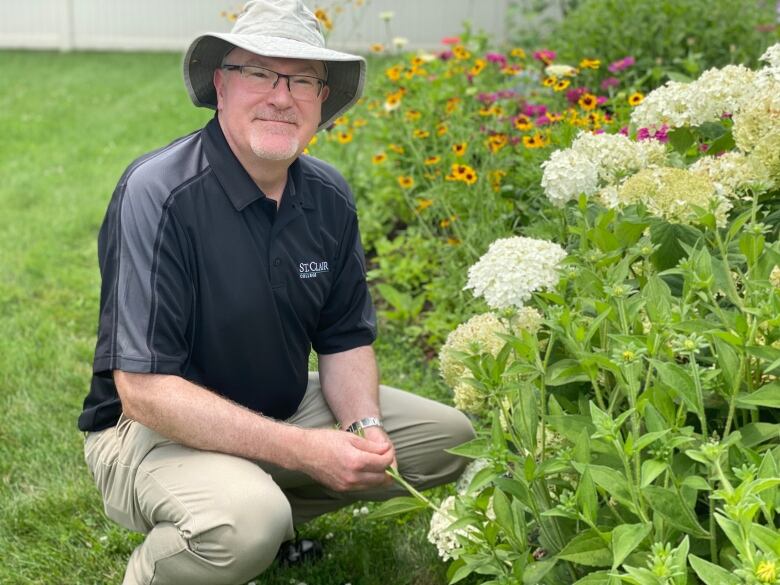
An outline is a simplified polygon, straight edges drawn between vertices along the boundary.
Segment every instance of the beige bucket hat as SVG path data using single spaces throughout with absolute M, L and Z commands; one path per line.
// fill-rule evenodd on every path
M 292 58 L 325 61 L 327 66 L 329 94 L 322 106 L 322 118 L 318 130 L 326 127 L 351 107 L 361 96 L 365 80 L 366 62 L 359 56 L 327 49 L 319 22 L 313 13 L 299 0 L 252 0 L 247 3 L 229 33 L 207 33 L 196 38 L 186 52 L 183 63 L 184 80 L 191 100 L 196 106 L 216 109 L 217 101 L 216 92 L 213 82 L 213 72 L 220 66 L 225 55 L 236 46 L 262 56 L 282 58 Z

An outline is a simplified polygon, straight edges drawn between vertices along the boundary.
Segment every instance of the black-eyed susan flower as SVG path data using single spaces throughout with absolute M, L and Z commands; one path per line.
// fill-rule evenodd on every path
M 421 139 L 425 139 L 429 137 L 430 136 L 430 132 L 426 130 L 416 129 L 413 132 L 413 136 L 416 138 Z
M 585 93 L 579 98 L 578 102 L 579 106 L 584 110 L 589 111 L 593 110 L 597 107 L 598 103 L 597 97 L 590 93 Z
M 428 198 L 422 198 L 418 199 L 416 209 L 418 213 L 428 208 L 433 205 L 433 200 Z
M 637 106 L 637 105 L 641 104 L 644 99 L 644 95 L 639 92 L 635 92 L 628 97 L 628 103 L 633 107 Z
M 397 154 L 402 155 L 405 153 L 405 149 L 402 146 L 394 144 L 389 144 L 388 147 L 390 150 Z
M 571 81 L 567 79 L 562 79 L 557 81 L 553 87 L 553 90 L 557 92 L 563 91 L 568 88 L 571 83 Z
M 453 246 L 459 245 L 460 241 L 458 238 L 452 237 L 448 237 L 447 240 L 447 244 Z
M 458 107 L 462 99 L 457 97 L 452 97 L 447 100 L 445 107 L 445 112 L 449 114 L 455 111 Z
M 469 71 L 469 74 L 474 77 L 479 75 L 485 68 L 487 64 L 485 60 L 481 59 L 475 59 L 474 64 Z
M 333 23 L 326 11 L 323 9 L 319 8 L 315 10 L 315 16 L 317 19 L 323 26 L 326 30 L 330 31 L 333 27 Z
M 441 136 L 445 135 L 448 131 L 448 126 L 444 123 L 439 123 L 436 128 L 436 130 L 437 136 Z
M 386 161 L 387 159 L 387 154 L 383 152 L 379 152 L 372 156 L 372 163 L 375 164 L 380 164 Z
M 421 111 L 415 110 L 409 110 L 404 113 L 405 118 L 409 121 L 416 121 L 420 119 L 422 115 Z
M 470 58 L 471 54 L 466 48 L 461 45 L 455 45 L 452 49 L 453 56 L 458 60 L 466 60 Z
M 385 46 L 381 43 L 374 43 L 370 45 L 370 51 L 374 53 L 380 53 L 384 52 L 385 48 Z
M 317 135 L 313 135 L 308 144 L 309 147 L 316 145 L 318 141 L 318 139 Z
M 498 152 L 508 144 L 508 136 L 505 134 L 493 134 L 486 139 L 486 144 L 489 150 L 493 153 Z
M 341 144 L 346 144 L 352 141 L 353 137 L 352 133 L 348 131 L 342 131 L 337 133 L 337 141 Z
M 384 106 L 385 111 L 390 112 L 395 110 L 400 107 L 402 99 L 402 95 L 397 92 L 393 92 L 387 96 L 385 101 Z
M 438 164 L 441 160 L 441 157 L 437 155 L 431 155 L 433 156 L 429 156 L 424 159 L 424 165 L 429 166 Z
M 555 77 L 550 76 L 552 77 L 546 77 L 542 82 L 543 86 L 548 87 L 553 87 L 558 83 L 558 79 Z
M 353 128 L 360 128 L 366 126 L 368 122 L 363 118 L 359 118 L 354 120 L 352 124 Z
M 563 115 L 559 113 L 547 112 L 545 114 L 545 118 L 551 123 L 555 123 L 559 122 L 563 119 Z
M 411 189 L 414 185 L 414 181 L 413 177 L 404 175 L 397 177 L 397 181 L 401 188 L 406 189 Z
M 456 143 L 452 145 L 451 149 L 454 154 L 459 157 L 464 155 L 468 147 L 468 143 L 463 142 L 461 143 Z
M 401 66 L 396 65 L 387 69 L 386 69 L 385 73 L 388 78 L 392 81 L 397 81 L 400 79 L 403 69 Z
M 523 66 L 516 64 L 508 64 L 500 69 L 500 72 L 505 75 L 515 75 L 523 71 Z
M 522 142 L 525 147 L 529 149 L 543 148 L 547 145 L 547 141 L 543 135 L 539 133 L 536 133 L 530 136 L 523 136 Z
M 589 59 L 585 58 L 581 60 L 579 65 L 581 69 L 597 69 L 601 66 L 601 61 L 596 59 Z
M 494 192 L 499 192 L 503 179 L 507 175 L 506 171 L 500 170 L 495 170 L 490 173 L 489 177 L 491 186 Z
M 509 53 L 511 57 L 519 59 L 525 59 L 526 57 L 526 52 L 521 48 L 513 48 Z
M 338 126 L 345 125 L 349 124 L 349 118 L 346 116 L 339 116 L 334 122 L 334 126 Z
M 514 120 L 514 126 L 517 130 L 521 131 L 525 131 L 529 130 L 533 128 L 533 124 L 530 118 L 523 114 L 519 114 Z

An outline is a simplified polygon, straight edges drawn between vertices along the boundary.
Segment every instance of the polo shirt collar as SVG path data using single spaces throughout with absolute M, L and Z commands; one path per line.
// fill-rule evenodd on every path
M 237 211 L 241 211 L 253 202 L 266 196 L 253 180 L 241 164 L 228 144 L 220 125 L 216 114 L 207 124 L 203 133 L 204 152 L 209 163 L 225 193 Z M 282 202 L 291 203 L 295 207 L 314 208 L 314 202 L 306 189 L 301 188 L 301 172 L 299 159 L 296 159 L 288 170 L 288 178 L 282 198 Z

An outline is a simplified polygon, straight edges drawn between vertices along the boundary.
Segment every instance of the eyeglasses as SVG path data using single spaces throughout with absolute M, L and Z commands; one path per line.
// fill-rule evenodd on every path
M 300 101 L 315 101 L 320 95 L 326 81 L 314 76 L 304 75 L 286 75 L 260 66 L 252 65 L 223 64 L 220 68 L 231 71 L 238 70 L 242 78 L 246 80 L 250 89 L 258 93 L 264 93 L 275 89 L 280 78 L 285 78 L 288 89 L 293 98 Z

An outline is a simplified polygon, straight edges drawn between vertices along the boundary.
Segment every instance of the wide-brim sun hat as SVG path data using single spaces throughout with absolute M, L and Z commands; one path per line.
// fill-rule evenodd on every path
M 330 93 L 322 106 L 321 122 L 317 130 L 327 127 L 353 105 L 361 96 L 365 80 L 366 63 L 362 57 L 326 48 L 320 24 L 315 15 L 299 0 L 252 0 L 246 4 L 229 33 L 212 32 L 198 36 L 191 44 L 185 55 L 183 63 L 184 81 L 191 100 L 196 106 L 217 109 L 217 98 L 213 80 L 213 72 L 221 66 L 224 56 L 235 47 L 266 57 L 325 61 L 327 66 L 327 84 Z

